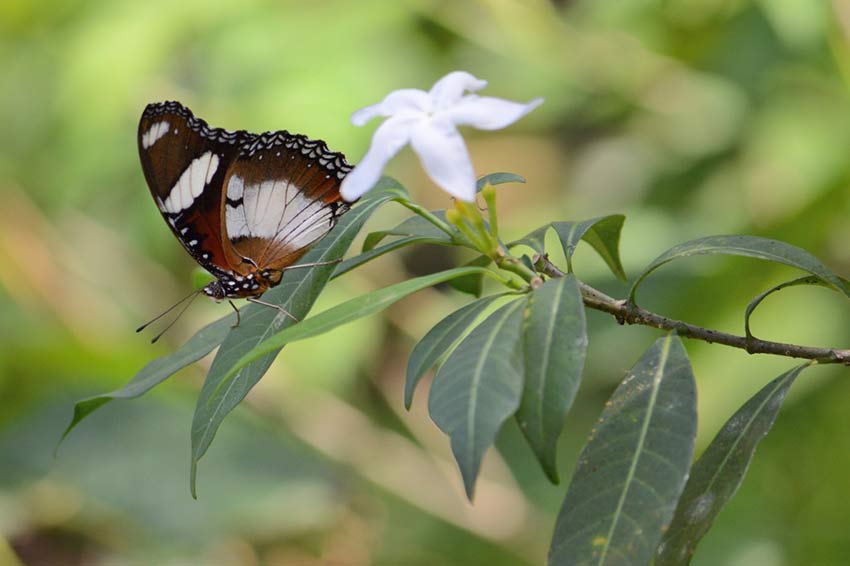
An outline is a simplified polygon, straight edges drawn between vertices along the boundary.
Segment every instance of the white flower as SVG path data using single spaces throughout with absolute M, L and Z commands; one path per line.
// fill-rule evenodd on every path
M 359 110 L 351 116 L 353 125 L 362 126 L 376 116 L 387 118 L 375 131 L 370 148 L 363 158 L 342 182 L 341 195 L 347 201 L 356 200 L 376 184 L 386 163 L 408 143 L 417 154 L 425 170 L 434 182 L 454 197 L 469 202 L 475 200 L 476 182 L 473 167 L 463 139 L 456 126 L 472 126 L 479 129 L 492 130 L 503 128 L 513 123 L 541 104 L 543 100 L 539 98 L 523 104 L 497 98 L 467 94 L 481 89 L 488 83 L 465 72 L 455 71 L 442 78 L 427 92 L 417 89 L 404 89 L 393 91 L 379 103 Z

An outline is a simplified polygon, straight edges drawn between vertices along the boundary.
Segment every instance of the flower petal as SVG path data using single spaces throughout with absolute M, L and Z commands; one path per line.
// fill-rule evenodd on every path
M 456 125 L 466 125 L 485 130 L 494 130 L 503 128 L 515 122 L 543 103 L 543 98 L 537 98 L 526 104 L 519 103 L 503 99 L 491 97 L 482 97 L 475 95 L 468 95 L 443 113 L 447 117 Z
M 413 128 L 411 135 L 411 146 L 417 154 L 425 170 L 434 182 L 454 197 L 469 202 L 475 200 L 476 184 L 473 167 L 465 144 L 461 135 L 449 120 L 438 118 L 421 122 Z
M 473 92 L 482 89 L 487 85 L 487 81 L 479 79 L 469 73 L 462 71 L 455 71 L 448 74 L 436 82 L 431 89 L 428 94 L 433 104 L 434 110 L 441 110 L 449 108 L 460 101 L 465 91 Z
M 376 184 L 387 162 L 394 156 L 409 142 L 412 128 L 417 122 L 421 121 L 422 117 L 398 116 L 389 118 L 376 129 L 369 149 L 359 163 L 346 176 L 341 183 L 340 192 L 343 199 L 350 202 L 356 200 Z
M 356 126 L 362 126 L 375 117 L 380 116 L 386 117 L 391 116 L 401 111 L 410 111 L 429 112 L 431 109 L 431 102 L 428 94 L 419 89 L 401 89 L 389 93 L 380 103 L 363 108 L 354 112 L 351 117 L 352 123 Z

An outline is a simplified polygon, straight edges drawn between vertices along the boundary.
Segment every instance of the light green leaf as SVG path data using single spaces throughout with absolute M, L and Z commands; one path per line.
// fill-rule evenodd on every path
M 265 373 L 278 353 L 274 350 L 250 365 L 240 369 L 237 374 L 223 383 L 233 365 L 250 349 L 280 329 L 292 325 L 292 320 L 281 312 L 261 305 L 248 305 L 241 310 L 241 324 L 230 332 L 218 351 L 199 395 L 193 419 L 191 438 L 192 442 L 190 485 L 192 495 L 196 496 L 197 463 L 207 450 L 225 416 L 234 409 Z M 336 226 L 303 257 L 302 263 L 330 261 L 342 256 L 364 224 L 376 209 L 388 201 L 405 195 L 404 189 L 393 180 L 385 177 L 360 203 L 342 217 Z M 331 264 L 312 268 L 286 271 L 280 284 L 263 295 L 264 300 L 280 306 L 299 319 L 305 317 L 336 267 Z
M 559 482 L 556 461 L 557 441 L 563 428 L 565 419 L 580 384 L 586 353 L 587 339 L 584 307 L 578 281 L 573 274 L 550 280 L 529 295 L 529 306 L 523 339 L 525 372 L 524 391 L 516 418 L 548 477 L 555 483 Z
M 456 342 L 476 319 L 492 302 L 498 296 L 494 295 L 471 302 L 460 309 L 452 313 L 435 325 L 416 345 L 410 355 L 407 366 L 404 394 L 404 402 L 406 409 L 410 408 L 415 389 L 422 377 Z
M 767 385 L 741 407 L 723 427 L 692 469 L 691 474 L 680 499 L 673 519 L 657 551 L 655 562 L 657 566 L 685 565 L 689 563 L 696 546 L 711 526 L 716 517 L 736 492 L 743 480 L 758 445 L 770 430 L 786 395 L 796 378 L 809 364 L 804 364 L 784 373 Z
M 468 498 L 472 499 L 476 480 L 484 453 L 492 445 L 503 422 L 514 413 L 519 405 L 522 389 L 522 349 L 520 340 L 525 299 L 520 299 L 503 306 L 478 325 L 452 352 L 439 370 L 432 384 L 429 399 L 429 412 L 435 423 L 450 437 L 452 450 L 461 472 Z
M 100 407 L 114 399 L 129 399 L 139 397 L 180 370 L 203 358 L 222 343 L 236 320 L 235 312 L 210 324 L 200 330 L 185 344 L 173 353 L 154 360 L 147 364 L 121 389 L 80 400 L 75 404 L 73 417 L 61 438 L 59 444 L 86 417 Z
M 580 457 L 557 521 L 549 556 L 549 565 L 584 564 L 606 565 L 615 564 L 648 564 L 672 516 L 688 475 L 696 434 L 696 392 L 694 378 L 686 353 L 678 337 L 670 335 L 657 340 L 631 370 L 609 400 Z
M 442 230 L 420 215 L 415 215 L 408 218 L 403 221 L 393 229 L 372 232 L 367 235 L 363 242 L 362 252 L 367 252 L 373 249 L 384 239 L 388 236 L 415 236 L 428 238 L 436 241 L 436 243 L 451 243 L 452 239 Z M 445 217 L 445 210 L 440 210 L 436 211 L 430 211 L 433 215 L 451 227 Z M 461 237 L 461 233 L 456 231 L 457 237 Z
M 850 287 L 815 257 L 805 250 L 784 242 L 753 236 L 728 236 L 723 235 L 708 237 L 690 241 L 673 247 L 656 258 L 636 279 L 629 293 L 629 301 L 634 303 L 637 288 L 647 276 L 661 266 L 677 258 L 699 255 L 717 254 L 743 256 L 766 260 L 795 267 L 816 276 L 828 286 L 850 297 Z
M 461 267 L 404 281 L 360 296 L 335 306 L 297 324 L 288 327 L 268 337 L 240 358 L 233 366 L 219 387 L 226 385 L 229 377 L 234 375 L 239 369 L 261 358 L 271 352 L 276 352 L 286 344 L 325 333 L 337 327 L 361 318 L 375 314 L 387 308 L 396 302 L 418 291 L 476 271 L 490 273 L 486 269 L 470 267 Z

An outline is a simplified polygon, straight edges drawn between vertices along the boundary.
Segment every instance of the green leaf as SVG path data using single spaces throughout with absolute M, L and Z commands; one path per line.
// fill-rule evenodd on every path
M 509 243 L 508 246 L 526 245 L 542 256 L 545 252 L 545 237 L 548 230 L 552 228 L 556 231 L 568 264 L 568 271 L 572 271 L 572 257 L 579 242 L 583 240 L 592 246 L 618 278 L 625 280 L 626 276 L 619 255 L 619 241 L 621 232 L 625 219 L 624 215 L 610 215 L 579 222 L 565 221 L 550 223 L 540 227 L 518 240 Z
M 461 472 L 468 498 L 472 499 L 476 480 L 484 453 L 492 445 L 503 422 L 514 413 L 519 405 L 522 389 L 522 353 L 520 337 L 525 299 L 520 299 L 501 307 L 474 329 L 452 352 L 437 373 L 431 387 L 429 401 L 429 412 L 436 425 L 450 437 L 452 450 Z
M 524 393 L 516 416 L 519 424 L 547 475 L 554 484 L 559 482 L 556 461 L 556 447 L 568 411 L 572 404 L 581 380 L 587 344 L 585 312 L 578 281 L 573 274 L 561 278 L 551 279 L 529 295 L 529 306 L 523 339 L 525 372 Z
M 477 181 L 477 185 L 476 192 L 480 192 L 487 184 L 494 185 L 509 183 L 525 183 L 526 179 L 523 177 L 512 173 L 502 172 L 497 172 L 480 177 Z
M 347 259 L 337 265 L 332 277 L 334 279 L 364 264 L 385 254 L 407 246 L 419 243 L 444 244 L 446 242 L 436 240 L 422 236 L 409 236 L 407 237 L 398 239 L 378 247 L 372 248 L 365 252 Z
M 191 438 L 192 442 L 190 485 L 192 496 L 196 496 L 197 463 L 207 450 L 225 416 L 234 409 L 265 373 L 277 355 L 277 351 L 271 352 L 254 363 L 241 369 L 225 384 L 225 378 L 235 363 L 250 349 L 280 329 L 291 325 L 293 320 L 278 311 L 265 306 L 252 304 L 241 309 L 241 324 L 232 330 L 219 349 L 199 395 L 193 419 Z M 404 195 L 404 189 L 386 176 L 360 203 L 342 217 L 336 226 L 303 257 L 302 263 L 330 261 L 342 256 L 364 224 L 376 209 L 390 200 Z M 336 267 L 331 265 L 285 271 L 280 284 L 263 295 L 264 300 L 280 306 L 299 319 L 307 314 Z
M 180 370 L 206 356 L 223 342 L 236 320 L 235 312 L 210 324 L 200 330 L 185 344 L 173 353 L 154 360 L 147 364 L 121 389 L 80 400 L 75 404 L 73 417 L 60 439 L 60 444 L 69 433 L 86 417 L 100 407 L 114 399 L 129 399 L 139 397 Z
M 475 272 L 469 275 L 456 278 L 449 281 L 449 285 L 458 291 L 472 295 L 476 297 L 480 297 L 483 291 L 483 274 Z M 493 261 L 490 257 L 485 255 L 481 255 L 463 265 L 466 266 L 486 267 Z
M 489 273 L 486 269 L 470 267 L 460 267 L 412 279 L 370 292 L 330 308 L 315 316 L 284 329 L 268 337 L 240 358 L 233 366 L 219 385 L 221 387 L 241 368 L 250 364 L 271 352 L 276 352 L 286 344 L 325 333 L 337 327 L 367 316 L 378 313 L 405 297 L 418 291 L 475 271 Z
M 536 229 L 520 239 L 507 243 L 508 247 L 513 247 L 521 245 L 527 246 L 533 249 L 538 255 L 545 255 L 545 238 L 546 234 L 552 227 L 552 223 L 550 222 Z
M 809 252 L 785 242 L 752 236 L 728 236 L 723 235 L 708 237 L 690 241 L 673 247 L 656 258 L 636 279 L 629 293 L 629 302 L 634 303 L 637 289 L 641 282 L 651 273 L 661 266 L 677 258 L 698 255 L 720 254 L 750 257 L 787 265 L 798 268 L 816 276 L 828 286 L 850 297 L 850 287 Z
M 421 216 L 415 215 L 406 219 L 394 228 L 389 230 L 376 231 L 368 234 L 364 240 L 362 251 L 367 252 L 371 250 L 381 242 L 386 236 L 417 236 L 427 238 L 438 241 L 435 243 L 452 243 L 451 238 L 442 230 Z M 436 211 L 432 211 L 432 214 L 450 226 L 445 217 L 445 210 L 440 210 Z M 461 236 L 460 232 L 456 232 L 459 238 Z
M 558 236 L 569 264 L 579 241 L 584 240 L 593 247 L 606 263 L 615 275 L 624 281 L 626 277 L 619 255 L 619 240 L 625 216 L 619 214 L 602 217 L 580 222 L 554 222 L 552 225 Z
M 796 378 L 810 364 L 803 364 L 781 375 L 762 389 L 732 416 L 726 423 L 692 469 L 691 474 L 680 499 L 673 519 L 657 551 L 655 564 L 659 566 L 688 564 L 697 545 L 708 530 L 716 517 L 740 486 L 759 443 L 771 429 L 785 396 Z
M 551 565 L 574 564 L 648 564 L 672 516 L 686 479 L 692 458 L 696 432 L 696 392 L 694 378 L 686 353 L 678 337 L 672 334 L 658 340 L 635 365 L 611 397 L 581 454 L 556 524 L 548 561 Z
M 415 389 L 422 377 L 455 343 L 475 320 L 492 302 L 499 295 L 494 295 L 474 301 L 449 315 L 434 326 L 416 345 L 410 355 L 407 366 L 404 394 L 404 405 L 409 411 Z
M 753 339 L 750 326 L 750 320 L 752 315 L 755 310 L 768 296 L 785 288 L 802 285 L 813 285 L 827 287 L 834 290 L 834 288 L 817 276 L 805 276 L 790 281 L 784 282 L 771 288 L 755 297 L 748 305 L 745 312 L 745 331 L 747 338 Z M 846 288 L 850 289 L 850 281 L 842 277 L 839 277 Z

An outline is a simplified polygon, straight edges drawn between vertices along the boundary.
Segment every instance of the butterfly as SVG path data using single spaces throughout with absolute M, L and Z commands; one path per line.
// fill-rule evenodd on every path
M 349 207 L 339 194 L 340 182 L 352 168 L 341 153 L 330 151 L 325 143 L 283 130 L 259 134 L 211 127 L 179 102 L 170 101 L 149 104 L 142 113 L 138 131 L 138 149 L 145 178 L 156 204 L 175 236 L 193 258 L 216 278 L 200 291 L 215 300 L 242 298 L 281 309 L 257 298 L 280 282 L 283 274 L 335 225 L 337 220 Z

